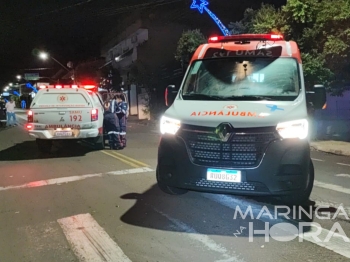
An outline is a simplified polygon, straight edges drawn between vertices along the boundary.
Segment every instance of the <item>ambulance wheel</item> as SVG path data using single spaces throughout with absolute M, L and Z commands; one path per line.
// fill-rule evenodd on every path
M 183 189 L 169 186 L 162 184 L 159 180 L 159 168 L 157 165 L 156 173 L 157 183 L 160 190 L 167 194 L 172 195 L 182 195 L 188 192 L 188 190 Z
M 51 140 L 40 139 L 36 139 L 36 143 L 39 150 L 39 151 L 43 153 L 47 153 L 51 152 L 53 141 Z
M 101 136 L 99 136 L 94 144 L 94 148 L 97 150 L 103 150 L 105 148 L 104 137 L 102 134 Z
M 309 178 L 308 184 L 306 190 L 302 191 L 301 191 L 297 194 L 290 195 L 284 196 L 279 197 L 281 201 L 287 204 L 296 205 L 302 205 L 307 204 L 313 188 L 314 182 L 314 166 L 311 160 L 310 159 Z

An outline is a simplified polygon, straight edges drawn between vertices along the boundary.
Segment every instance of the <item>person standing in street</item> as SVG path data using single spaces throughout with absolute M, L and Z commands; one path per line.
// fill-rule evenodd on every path
M 6 106 L 7 116 L 7 126 L 12 127 L 10 126 L 15 126 L 17 125 L 16 121 L 15 108 L 15 103 L 13 99 L 11 98 L 9 102 L 7 102 L 5 108 Z
M 126 146 L 126 134 L 127 116 L 128 106 L 126 102 L 125 101 L 125 97 L 123 93 L 121 93 L 116 96 L 117 107 L 116 105 L 116 111 L 117 119 L 119 124 L 120 130 L 120 134 L 121 142 L 124 149 Z
M 109 145 L 111 150 L 118 150 L 123 148 L 120 140 L 119 133 L 120 135 L 120 130 L 117 124 L 117 117 L 115 113 L 111 112 L 110 107 L 110 103 L 106 102 L 104 105 L 105 110 L 104 113 L 103 127 L 108 136 Z

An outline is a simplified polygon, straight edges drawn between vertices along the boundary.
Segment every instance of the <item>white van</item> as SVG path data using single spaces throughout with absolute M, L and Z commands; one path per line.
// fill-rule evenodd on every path
M 161 120 L 161 138 L 158 150 L 157 181 L 160 188 L 168 194 L 183 194 L 189 190 L 228 194 L 277 196 L 285 202 L 298 204 L 307 201 L 313 188 L 314 170 L 310 155 L 309 134 L 308 105 L 312 103 L 314 108 L 319 109 L 325 105 L 326 99 L 325 87 L 319 85 L 307 93 L 305 89 L 301 57 L 297 44 L 292 41 L 285 41 L 281 35 L 262 35 L 250 34 L 210 38 L 208 43 L 198 47 L 192 58 L 180 88 L 168 86 L 166 90 L 166 103 L 168 107 Z
M 104 110 L 103 103 L 100 96 L 96 91 L 96 87 L 92 85 L 76 86 L 78 85 L 51 85 L 49 86 L 40 86 L 40 89 L 31 103 L 30 109 L 27 113 L 27 122 L 26 127 L 30 136 L 35 138 L 40 151 L 47 152 L 51 150 L 53 140 L 85 140 L 93 144 L 98 149 L 104 149 L 103 128 L 103 118 Z

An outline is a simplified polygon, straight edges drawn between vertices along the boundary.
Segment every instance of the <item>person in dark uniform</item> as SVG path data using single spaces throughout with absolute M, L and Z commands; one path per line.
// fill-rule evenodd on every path
M 128 105 L 127 104 L 125 101 L 125 97 L 124 94 L 120 93 L 121 94 L 116 95 L 116 111 L 115 111 L 119 125 L 120 129 L 120 139 L 123 147 L 126 147 L 126 130 Z
M 104 105 L 105 109 L 104 114 L 103 127 L 105 131 L 108 135 L 108 137 L 110 149 L 114 150 L 118 150 L 123 148 L 123 147 L 120 140 L 120 129 L 117 124 L 117 118 L 115 113 L 111 112 L 110 108 L 110 104 L 111 103 L 107 102 Z

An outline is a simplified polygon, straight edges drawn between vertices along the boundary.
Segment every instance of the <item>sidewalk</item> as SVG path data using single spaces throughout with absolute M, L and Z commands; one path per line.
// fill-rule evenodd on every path
M 136 116 L 129 116 L 128 119 L 128 123 L 132 124 L 136 124 L 140 125 L 149 126 L 157 127 L 159 125 L 159 121 L 161 121 L 157 119 L 151 120 L 144 119 L 142 120 L 138 119 L 138 117 Z
M 329 153 L 333 154 L 346 156 L 350 156 L 350 142 L 334 141 L 330 140 L 328 141 L 315 141 L 310 143 L 311 149 L 318 151 Z
M 30 109 L 27 109 L 15 108 L 15 113 L 24 113 Z

